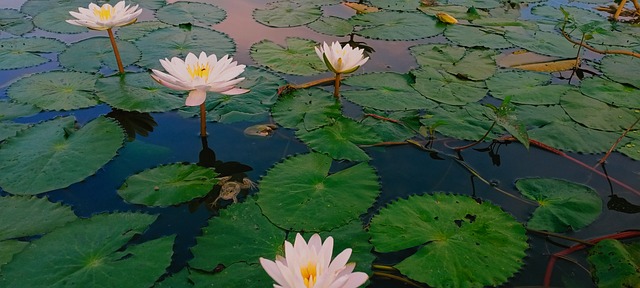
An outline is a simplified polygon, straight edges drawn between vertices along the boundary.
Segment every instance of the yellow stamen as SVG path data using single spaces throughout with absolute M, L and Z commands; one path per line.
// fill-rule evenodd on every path
M 115 10 L 111 5 L 107 4 L 106 4 L 101 7 L 93 10 L 94 15 L 99 17 L 101 21 L 102 20 L 106 20 L 111 19 L 113 14 L 115 14 Z
M 316 265 L 313 263 L 309 262 L 306 267 L 301 267 L 300 270 L 302 277 L 304 281 L 305 287 L 310 288 L 314 287 L 317 277 Z
M 209 63 L 205 65 L 199 64 L 201 63 L 197 63 L 192 67 L 191 65 L 187 65 L 187 70 L 192 79 L 196 78 L 194 77 L 199 77 L 203 79 L 207 79 L 211 70 Z
M 342 70 L 343 66 L 343 62 L 342 58 L 338 58 L 336 65 L 337 63 L 337 67 L 333 67 L 338 71 Z

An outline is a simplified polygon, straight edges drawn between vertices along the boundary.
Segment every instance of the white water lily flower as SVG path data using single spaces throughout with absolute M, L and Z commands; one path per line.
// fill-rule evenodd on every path
M 125 1 L 120 1 L 114 6 L 107 4 L 100 6 L 93 3 L 89 4 L 88 9 L 80 7 L 78 8 L 78 12 L 70 11 L 69 13 L 77 19 L 70 20 L 66 20 L 67 23 L 79 26 L 84 26 L 94 30 L 106 30 L 115 27 L 125 26 L 136 22 L 137 18 L 141 13 L 143 9 L 138 9 L 138 5 L 133 6 L 129 5 L 125 6 Z
M 337 74 L 345 74 L 353 72 L 368 61 L 369 57 L 364 57 L 364 50 L 359 48 L 352 48 L 349 44 L 345 44 L 345 47 L 341 46 L 339 42 L 335 41 L 330 46 L 324 41 L 322 47 L 315 47 L 315 50 L 318 56 L 324 61 L 326 66 L 332 71 Z
M 278 283 L 273 286 L 278 288 L 355 288 L 365 283 L 368 278 L 368 274 L 361 272 L 353 272 L 356 263 L 347 263 L 352 251 L 349 247 L 343 251 L 331 261 L 333 246 L 333 238 L 328 236 L 323 244 L 319 234 L 314 234 L 307 244 L 303 237 L 298 233 L 293 245 L 289 242 L 285 240 L 285 257 L 277 256 L 275 262 L 260 257 L 260 263 L 268 274 Z
M 236 84 L 245 79 L 244 77 L 234 79 L 244 71 L 246 65 L 239 65 L 231 58 L 226 55 L 219 60 L 214 54 L 207 56 L 205 52 L 201 52 L 198 58 L 193 53 L 189 53 L 184 60 L 174 57 L 169 61 L 167 58 L 159 60 L 161 64 L 169 74 L 153 69 L 151 76 L 159 83 L 174 90 L 190 91 L 186 101 L 186 106 L 197 106 L 204 103 L 207 91 L 220 93 L 226 95 L 235 95 L 250 92 L 247 89 L 235 88 Z

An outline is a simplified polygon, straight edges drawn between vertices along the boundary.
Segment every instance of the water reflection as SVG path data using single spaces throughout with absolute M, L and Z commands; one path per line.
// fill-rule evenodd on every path
M 105 116 L 111 118 L 119 122 L 121 126 L 124 130 L 127 135 L 129 143 L 135 139 L 136 134 L 144 137 L 148 136 L 151 131 L 152 133 L 157 124 L 157 123 L 149 113 L 144 113 L 133 111 L 127 111 L 116 109 L 114 109 Z

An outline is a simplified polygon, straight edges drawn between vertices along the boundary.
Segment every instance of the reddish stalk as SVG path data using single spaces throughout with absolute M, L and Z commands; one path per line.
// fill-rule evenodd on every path
M 612 146 L 607 152 L 604 157 L 599 160 L 594 167 L 595 168 L 599 165 L 603 164 L 609 156 L 617 146 L 628 133 L 640 120 L 640 118 L 638 118 L 631 126 L 627 128 L 624 132 L 615 142 Z
M 120 74 L 125 74 L 124 69 L 120 55 L 119 51 L 116 44 L 115 39 L 113 32 L 111 28 L 107 29 L 107 30 L 110 40 L 116 59 L 117 65 L 118 65 L 118 69 Z
M 340 85 L 341 75 L 340 73 L 336 73 L 335 77 L 334 88 L 334 97 L 337 99 L 339 99 L 340 93 Z
M 204 103 L 203 102 L 200 106 L 200 135 L 201 137 L 205 137 L 207 136 L 206 125 L 206 108 Z

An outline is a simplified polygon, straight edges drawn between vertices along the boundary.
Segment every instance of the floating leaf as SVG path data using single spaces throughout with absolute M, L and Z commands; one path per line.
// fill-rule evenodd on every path
M 434 287 L 468 287 L 497 286 L 505 282 L 522 267 L 528 245 L 524 227 L 511 216 L 496 206 L 485 201 L 480 204 L 468 196 L 437 193 L 431 195 L 412 196 L 407 199 L 401 199 L 380 210 L 379 214 L 372 219 L 370 226 L 371 242 L 377 252 L 392 252 L 417 247 L 417 252 L 393 266 L 403 274 L 412 279 L 422 282 Z
M 63 20 L 68 19 L 75 19 L 69 13 L 69 11 L 77 11 L 77 7 L 72 7 L 63 6 L 61 7 L 57 7 L 43 11 L 33 16 L 33 22 L 36 27 L 45 31 L 57 33 L 69 33 L 67 34 L 80 33 L 88 31 L 90 30 L 86 27 L 80 26 L 70 24 Z M 86 7 L 86 3 L 78 6 L 81 7 Z
M 109 38 L 105 37 L 94 37 L 74 43 L 59 55 L 59 61 L 62 66 L 69 69 L 82 72 L 95 72 L 104 67 L 108 67 L 112 70 L 117 70 L 117 62 Z M 141 53 L 136 46 L 129 42 L 125 41 L 117 41 L 118 49 L 120 52 L 122 63 L 124 67 L 128 66 L 136 62 L 140 57 Z
M 316 88 L 310 88 L 312 89 L 296 90 L 279 98 L 277 103 L 272 107 L 272 115 L 277 123 L 286 128 L 294 129 L 296 128 L 308 130 L 312 130 L 330 124 L 332 120 L 342 115 L 340 105 L 329 92 Z
M 585 153 L 598 153 L 607 151 L 612 144 L 620 135 L 616 133 L 591 129 L 578 124 L 574 122 L 556 122 L 536 129 L 528 130 L 529 137 L 552 147 L 567 151 Z
M 552 79 L 551 74 L 528 71 L 512 71 L 499 72 L 485 81 L 491 93 L 491 95 L 499 99 L 505 99 L 506 96 L 511 96 L 511 103 L 538 105 L 546 105 L 559 104 L 560 96 L 570 90 L 572 86 L 556 84 L 552 84 Z
M 252 45 L 250 51 L 251 58 L 257 63 L 278 72 L 290 74 L 307 76 L 317 74 L 326 71 L 326 67 L 315 52 L 316 41 L 292 37 L 287 37 L 285 47 L 279 45 L 269 40 L 263 40 Z
M 244 203 L 232 205 L 226 209 L 220 211 L 220 216 L 211 218 L 200 236 L 196 238 L 197 244 L 190 250 L 195 257 L 189 262 L 190 266 L 202 270 L 213 271 L 220 263 L 227 267 L 237 263 L 258 264 L 260 257 L 271 259 L 277 252 L 281 251 L 285 235 L 283 231 L 273 225 L 261 212 L 253 198 L 248 198 Z
M 539 203 L 540 205 L 534 212 L 527 225 L 530 229 L 545 230 L 552 232 L 564 232 L 568 230 L 578 230 L 592 223 L 599 216 L 602 211 L 602 201 L 597 193 L 593 188 L 580 184 L 559 179 L 541 178 L 526 178 L 517 180 L 515 184 L 518 190 L 526 197 Z
M 382 12 L 362 14 L 356 15 L 349 20 L 355 26 L 360 27 L 356 30 L 356 34 L 368 38 L 386 40 L 415 40 L 434 36 L 443 32 L 445 25 L 430 17 L 422 13 L 390 11 L 382 11 Z
M 484 114 L 484 112 L 490 112 L 489 108 L 483 106 L 475 103 L 471 103 L 461 107 L 445 105 L 441 105 L 433 109 L 428 110 L 426 115 L 430 117 L 421 119 L 421 123 L 427 127 L 431 127 L 435 124 L 440 123 L 444 123 L 435 127 L 438 132 L 446 136 L 463 140 L 476 140 L 481 139 L 486 132 L 490 129 L 493 123 L 488 117 L 481 119 L 472 116 L 471 111 L 475 114 Z M 494 127 L 487 137 L 487 140 L 499 137 L 502 129 Z
M 10 262 L 15 254 L 17 254 L 30 244 L 27 242 L 15 240 L 6 240 L 4 241 L 0 241 L 0 270 L 2 266 Z
M 98 76 L 89 73 L 73 72 L 52 71 L 38 74 L 34 74 L 21 79 L 11 85 L 8 89 L 7 93 L 10 98 L 17 101 L 30 104 L 45 110 L 70 110 L 94 106 L 98 104 L 94 91 L 94 86 Z
M 492 49 L 504 49 L 514 46 L 504 38 L 504 31 L 500 29 L 488 27 L 478 27 L 462 25 L 454 25 L 448 27 L 444 32 L 445 37 L 454 43 L 466 47 L 484 47 Z
M 510 42 L 515 45 L 531 51 L 545 55 L 561 57 L 562 58 L 567 58 L 576 57 L 577 49 L 575 45 L 565 39 L 560 35 L 556 33 L 541 31 L 536 31 L 534 32 L 523 29 L 509 29 L 505 34 L 505 38 Z
M 381 137 L 381 142 L 400 142 L 416 136 L 416 131 L 420 129 L 419 114 L 419 110 L 399 111 L 388 113 L 387 112 L 370 109 L 365 109 L 365 113 L 369 113 L 402 122 L 404 125 L 372 117 L 365 118 L 361 123 L 372 128 L 375 132 L 375 133 Z
M 77 7 L 82 7 L 86 6 L 86 0 L 27 0 L 21 7 L 21 12 L 31 15 L 36 15 L 42 12 L 50 10 L 56 8 L 66 8 L 72 10 L 77 9 Z M 63 20 L 59 22 L 64 22 Z
M 319 33 L 335 36 L 340 36 L 338 37 L 346 36 L 352 33 L 354 29 L 353 25 L 348 21 L 344 19 L 338 17 L 332 16 L 327 17 L 322 17 L 315 21 L 311 23 L 307 24 L 307 27 Z
M 171 25 L 190 24 L 195 26 L 208 27 L 222 22 L 226 17 L 226 12 L 214 5 L 204 3 L 182 2 L 177 2 L 172 4 L 164 6 L 156 11 L 156 17 L 158 20 Z
M 601 59 L 600 68 L 606 77 L 620 83 L 634 86 L 640 90 L 640 84 L 637 77 L 638 77 L 637 73 L 632 73 L 629 71 L 635 71 L 640 68 L 640 60 L 636 57 L 630 57 L 626 55 L 606 55 Z M 640 108 L 640 105 L 636 106 Z
M 162 59 L 176 57 L 184 59 L 189 52 L 193 53 L 197 55 L 202 51 L 215 51 L 215 54 L 221 57 L 226 54 L 233 54 L 235 51 L 235 43 L 226 34 L 216 31 L 199 27 L 192 27 L 189 29 L 182 29 L 178 27 L 170 27 L 153 31 L 135 41 L 135 43 L 139 50 L 144 52 L 138 64 L 146 68 L 162 69 L 159 60 Z
M 424 66 L 419 69 L 411 71 L 415 78 L 414 88 L 424 96 L 432 100 L 449 105 L 464 105 L 468 103 L 476 102 L 485 97 L 488 91 L 484 82 L 478 81 L 472 81 L 461 79 L 442 70 L 437 70 L 428 66 Z
M 421 5 L 420 1 L 416 0 L 370 0 L 369 2 L 374 6 L 379 7 L 385 10 L 413 11 L 414 11 Z
M 511 97 L 506 97 L 500 106 L 495 108 L 493 116 L 496 123 L 502 127 L 528 149 L 529 149 L 529 139 L 527 131 L 525 126 L 522 121 L 519 121 L 514 111 L 515 110 L 513 106 L 510 102 Z
M 14 35 L 22 35 L 31 31 L 34 27 L 33 23 L 28 15 L 13 9 L 0 9 L 0 30 Z
M 412 54 L 416 59 L 419 65 L 438 69 L 443 69 L 449 73 L 465 79 L 474 80 L 484 80 L 492 76 L 496 70 L 494 57 L 497 53 L 493 50 L 475 49 L 467 49 L 450 45 L 436 44 L 425 44 L 414 46 L 410 48 Z
M 63 117 L 40 123 L 3 142 L 0 146 L 0 175 L 0 187 L 8 193 L 31 195 L 66 187 L 80 181 L 93 174 L 116 155 L 116 151 L 122 146 L 124 135 L 122 129 L 112 120 L 102 117 L 96 118 L 78 130 L 75 126 L 75 119 L 71 117 Z
M 266 9 L 255 9 L 253 12 L 253 17 L 257 22 L 270 27 L 291 27 L 304 25 L 313 22 L 322 16 L 322 10 L 317 6 L 309 4 L 299 4 L 294 2 L 284 1 L 280 1 L 278 2 L 274 2 L 268 3 Z
M 455 5 L 469 7 L 473 7 L 483 9 L 487 9 L 496 8 L 500 6 L 501 6 L 501 2 L 496 0 L 447 0 L 445 4 L 451 5 Z
M 620 84 L 601 77 L 590 77 L 581 81 L 580 90 L 583 94 L 608 104 L 621 107 L 636 109 L 640 107 L 640 89 L 627 85 Z
M 390 72 L 383 72 L 381 73 L 370 73 L 351 76 L 345 79 L 342 83 L 346 85 L 352 86 L 357 90 L 344 90 L 342 94 L 344 98 L 359 105 L 380 110 L 394 110 L 423 109 L 433 107 L 437 104 L 427 99 L 417 91 L 410 86 L 414 81 L 409 75 Z
M 635 160 L 640 160 L 640 131 L 634 130 L 627 133 L 627 137 L 617 146 L 616 151 L 617 151 Z
M 171 262 L 173 237 L 165 237 L 135 245 L 125 245 L 134 236 L 141 233 L 155 220 L 155 216 L 132 213 L 119 213 L 115 214 L 100 214 L 87 219 L 78 220 L 47 234 L 30 245 L 14 257 L 13 261 L 2 267 L 3 276 L 0 280 L 0 287 L 49 287 L 53 284 L 60 286 L 101 287 L 109 286 L 120 287 L 144 286 L 151 286 L 164 272 Z
M 586 96 L 576 90 L 571 90 L 562 96 L 560 103 L 562 107 L 573 120 L 585 126 L 593 129 L 618 132 L 624 131 L 626 128 L 636 121 L 638 115 L 635 115 L 631 109 L 614 107 L 592 98 Z
M 137 22 L 131 25 L 124 26 L 119 28 L 116 32 L 116 34 L 120 40 L 127 41 L 136 40 L 146 35 L 151 32 L 159 29 L 171 27 L 172 26 L 159 21 L 143 21 L 141 22 Z
M 613 239 L 606 239 L 599 242 L 589 250 L 589 255 L 588 259 L 595 271 L 593 277 L 599 287 L 636 287 L 640 286 L 640 246 L 638 243 L 624 244 L 617 240 Z
M 0 62 L 0 70 L 22 68 L 36 66 L 51 61 L 47 58 L 43 57 L 37 54 L 44 53 L 59 52 L 65 49 L 65 44 L 59 40 L 47 38 L 8 38 L 4 39 L 0 39 Z
M 368 209 L 379 194 L 380 188 L 377 175 L 371 166 L 366 163 L 361 163 L 334 173 L 328 174 L 333 159 L 322 154 L 312 153 L 288 158 L 270 169 L 260 182 L 260 195 L 257 201 L 263 213 L 272 222 L 282 228 L 300 231 L 318 231 L 327 230 L 344 225 L 356 219 Z
M 314 151 L 327 154 L 337 160 L 364 161 L 371 159 L 358 145 L 363 145 L 379 143 L 383 140 L 369 127 L 363 125 L 348 118 L 340 117 L 331 124 L 312 131 L 298 130 L 296 136 L 298 137 Z
M 10 120 L 21 117 L 30 116 L 36 114 L 41 111 L 41 110 L 31 105 L 13 102 L 7 101 L 0 101 L 0 121 Z
M 189 279 L 194 283 L 193 287 L 197 288 L 214 287 L 236 288 L 257 287 L 267 287 L 273 284 L 273 280 L 272 279 L 259 264 L 235 263 L 214 274 L 204 273 L 196 270 L 192 270 Z M 242 277 L 238 277 L 238 275 L 242 275 Z
M 574 68 L 578 67 L 575 65 L 580 63 L 579 59 L 566 59 L 562 60 L 555 60 L 547 62 L 543 62 L 526 64 L 521 65 L 511 66 L 513 68 L 531 71 L 542 72 L 558 72 L 575 69 Z
M 164 278 L 161 282 L 156 283 L 153 287 L 156 288 L 171 288 L 180 287 L 184 288 L 189 287 L 194 287 L 189 279 L 189 269 L 185 267 L 177 273 L 173 273 Z
M 454 17 L 461 20 L 469 20 L 469 21 L 477 19 L 479 17 L 488 17 L 489 15 L 488 13 L 482 10 L 477 10 L 473 13 L 469 12 L 470 11 L 470 7 L 451 5 L 444 5 L 428 6 L 422 5 L 417 9 L 424 13 L 433 17 L 436 17 L 436 14 L 443 12 L 449 14 Z M 470 35 L 468 36 L 474 37 L 474 35 Z M 451 28 L 450 26 L 446 29 Z
M 367 13 L 373 13 L 378 12 L 381 10 L 377 7 L 373 6 L 369 6 L 364 4 L 352 2 L 343 2 L 343 6 L 344 5 L 356 11 L 356 13 L 362 14 Z
M 522 122 L 527 124 L 530 127 L 540 127 L 557 122 L 571 122 L 571 119 L 560 105 L 541 105 L 537 106 L 531 105 L 515 105 L 515 112 L 517 116 Z
M 211 169 L 193 164 L 172 164 L 152 168 L 128 177 L 124 184 L 119 188 L 117 192 L 127 203 L 139 204 L 156 207 L 164 207 L 183 203 L 208 194 L 219 181 L 215 177 L 219 175 Z
M 16 135 L 16 133 L 29 127 L 29 125 L 28 124 L 24 124 L 9 122 L 0 122 L 0 142 L 10 137 L 12 137 Z
M 127 73 L 127 74 L 98 79 L 95 87 L 97 96 L 112 107 L 126 111 L 149 112 L 163 112 L 173 110 L 184 106 L 184 99 L 175 94 L 183 94 L 183 91 L 176 91 L 168 89 L 154 81 L 148 73 Z
M 29 236 L 38 236 L 49 232 L 68 223 L 77 219 L 77 218 L 69 206 L 64 206 L 59 203 L 53 203 L 44 198 L 17 196 L 5 196 L 0 198 L 0 218 L 4 220 L 0 224 L 0 241 L 11 239 L 21 238 Z

